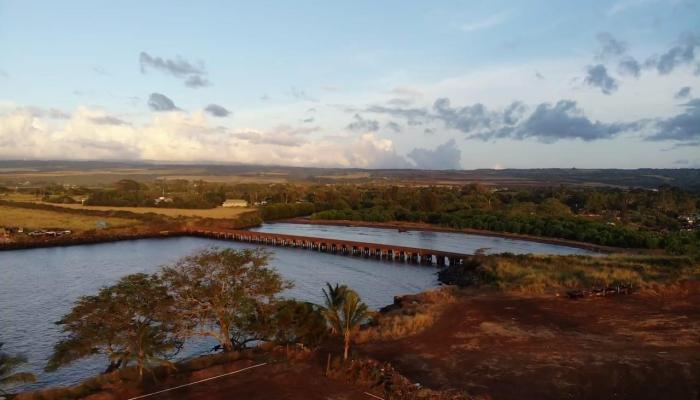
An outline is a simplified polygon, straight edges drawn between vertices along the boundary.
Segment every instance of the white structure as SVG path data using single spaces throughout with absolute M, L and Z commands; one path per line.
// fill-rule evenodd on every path
M 248 203 L 246 200 L 240 199 L 226 199 L 222 206 L 225 207 L 248 207 Z

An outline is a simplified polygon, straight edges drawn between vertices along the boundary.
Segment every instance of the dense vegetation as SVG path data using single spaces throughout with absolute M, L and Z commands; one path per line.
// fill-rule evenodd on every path
M 42 194 L 45 200 L 66 203 L 87 196 L 84 204 L 122 206 L 147 206 L 189 208 L 209 208 L 219 206 L 227 198 L 245 199 L 249 204 L 258 206 L 262 219 L 269 220 L 306 216 L 317 219 L 381 222 L 400 221 L 425 223 L 460 229 L 468 228 L 567 239 L 607 246 L 630 248 L 665 249 L 673 254 L 697 254 L 700 241 L 696 227 L 700 198 L 697 194 L 668 186 L 652 190 L 596 187 L 574 187 L 492 188 L 477 184 L 458 186 L 410 186 L 367 184 L 272 184 L 252 183 L 222 184 L 199 181 L 174 180 L 143 183 L 122 179 L 112 187 L 100 189 L 72 188 L 55 185 L 44 188 Z M 156 202 L 164 193 L 168 200 Z
M 697 213 L 700 197 L 677 189 L 666 187 L 657 191 L 610 189 L 540 188 L 493 191 L 479 185 L 469 185 L 460 188 L 450 187 L 429 187 L 421 188 L 399 187 L 339 187 L 326 202 L 333 205 L 331 209 L 313 214 L 312 219 L 349 220 L 379 222 L 397 221 L 422 222 L 456 228 L 469 228 L 577 240 L 601 245 L 632 248 L 665 248 L 674 253 L 687 254 L 697 250 L 699 233 L 682 220 L 687 216 L 693 217 Z

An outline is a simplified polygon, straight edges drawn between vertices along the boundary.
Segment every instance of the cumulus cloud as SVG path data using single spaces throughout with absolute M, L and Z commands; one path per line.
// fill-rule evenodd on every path
M 0 158 L 11 159 L 23 158 L 34 159 L 100 159 L 194 161 L 301 166 L 374 168 L 408 168 L 412 165 L 402 156 L 397 153 L 391 140 L 379 138 L 370 133 L 358 136 L 330 137 L 308 137 L 318 128 L 281 126 L 267 131 L 260 131 L 248 129 L 237 130 L 211 125 L 206 112 L 200 111 L 190 114 L 184 112 L 155 114 L 153 119 L 142 124 L 102 124 L 107 116 L 102 110 L 93 110 L 82 107 L 78 109 L 66 120 L 57 120 L 46 117 L 37 117 L 25 108 L 19 107 L 0 115 Z
M 622 132 L 633 128 L 633 125 L 616 123 L 610 124 L 591 120 L 585 116 L 575 101 L 567 100 L 562 100 L 553 105 L 545 103 L 538 105 L 534 112 L 521 122 L 511 128 L 507 127 L 498 131 L 497 135 L 503 137 L 509 137 L 517 139 L 535 138 L 546 143 L 550 143 L 562 139 L 580 139 L 586 141 L 611 138 Z
M 269 144 L 281 146 L 299 146 L 307 142 L 307 139 L 303 136 L 316 130 L 316 128 L 310 128 L 296 129 L 286 125 L 281 125 L 268 132 L 264 132 L 257 130 L 247 130 L 236 132 L 232 135 L 237 138 L 248 141 L 249 143 L 258 144 Z
M 365 119 L 356 113 L 353 118 L 353 122 L 347 125 L 347 129 L 352 131 L 367 132 L 374 132 L 379 130 L 379 122 L 375 120 L 371 120 Z
M 487 110 L 483 104 L 479 103 L 470 106 L 458 107 L 452 107 L 449 98 L 439 98 L 434 102 L 433 109 L 435 114 L 434 117 L 443 121 L 447 127 L 466 132 L 484 128 L 490 128 L 496 116 Z
M 684 65 L 689 65 L 695 62 L 696 56 L 696 50 L 700 45 L 700 36 L 692 34 L 686 34 L 681 37 L 675 45 L 660 55 L 650 57 L 645 64 L 649 67 L 656 68 L 659 74 L 665 75 L 670 73 L 675 69 Z
M 102 116 L 98 116 L 92 117 L 89 119 L 94 123 L 100 125 L 112 125 L 116 126 L 125 125 L 129 125 L 128 122 L 113 116 L 106 115 Z
M 675 100 L 676 99 L 686 99 L 690 97 L 691 93 L 691 88 L 687 86 L 686 86 L 682 88 L 674 95 Z
M 206 112 L 213 116 L 218 117 L 226 117 L 230 115 L 231 113 L 229 110 L 224 107 L 220 105 L 214 104 L 209 104 L 205 109 Z
M 160 112 L 163 111 L 174 111 L 179 109 L 174 103 L 171 99 L 164 95 L 159 93 L 152 93 L 149 97 L 148 104 L 151 110 Z
M 406 155 L 414 162 L 416 168 L 423 169 L 437 170 L 454 169 L 461 169 L 460 161 L 461 159 L 461 152 L 454 139 L 450 140 L 432 150 L 423 148 L 416 148 Z
M 146 52 L 141 52 L 139 58 L 141 73 L 146 73 L 150 68 L 182 79 L 187 87 L 196 88 L 210 85 L 205 75 L 207 74 L 203 63 L 194 64 L 180 57 L 173 59 L 169 59 L 151 55 Z
M 630 56 L 624 56 L 620 61 L 618 65 L 618 71 L 623 75 L 630 75 L 638 78 L 640 75 L 642 66 L 637 60 Z
M 631 76 L 638 78 L 641 72 L 642 66 L 635 58 L 627 54 L 628 46 L 626 42 L 617 39 L 607 32 L 602 32 L 597 35 L 597 39 L 599 43 L 600 47 L 597 52 L 596 59 L 603 62 L 612 61 L 617 61 L 617 69 L 620 74 Z M 588 75 L 586 79 L 598 79 L 594 85 L 599 86 L 606 83 L 614 85 L 616 90 L 617 83 L 612 78 L 607 75 L 607 71 L 602 71 L 601 67 L 604 68 L 601 64 L 593 67 L 588 66 Z M 592 72 L 596 75 L 591 77 L 591 68 L 596 69 Z M 608 88 L 603 90 L 614 91 L 609 85 Z
M 60 125 L 56 125 L 59 121 L 46 117 L 41 117 L 31 112 L 26 108 L 20 107 L 7 114 L 0 115 L 0 158 L 29 158 L 64 159 L 68 157 L 72 159 L 133 159 L 138 153 L 133 144 L 132 128 L 127 125 L 102 125 L 94 121 L 100 121 L 99 117 L 105 117 L 103 112 L 80 108 L 68 119 L 60 121 Z
M 538 105 L 530 112 L 531 108 L 518 100 L 499 110 L 490 110 L 481 103 L 453 108 L 448 98 L 438 98 L 431 109 L 407 109 L 372 106 L 366 109 L 379 113 L 384 113 L 396 118 L 401 117 L 409 121 L 409 126 L 411 120 L 426 124 L 442 123 L 448 128 L 463 132 L 468 139 L 488 140 L 505 139 L 523 140 L 532 138 L 549 144 L 562 139 L 580 139 L 586 141 L 612 138 L 621 133 L 641 128 L 643 122 L 619 123 L 606 123 L 590 120 L 578 106 L 576 102 L 571 100 L 561 100 L 554 104 L 542 103 Z M 436 130 L 430 125 L 423 130 L 430 135 Z
M 654 141 L 661 141 L 666 140 L 688 142 L 687 145 L 700 145 L 700 99 L 694 99 L 682 105 L 685 111 L 672 117 L 664 119 L 658 119 L 653 122 L 653 131 L 647 138 L 647 140 Z
M 69 119 L 70 115 L 58 109 L 52 108 L 45 108 L 33 106 L 26 106 L 21 108 L 26 111 L 30 114 L 35 117 L 41 118 L 62 119 Z
M 601 64 L 587 67 L 587 74 L 584 80 L 584 82 L 590 86 L 599 88 L 604 94 L 609 95 L 618 89 L 618 85 L 615 79 L 609 75 L 605 66 Z

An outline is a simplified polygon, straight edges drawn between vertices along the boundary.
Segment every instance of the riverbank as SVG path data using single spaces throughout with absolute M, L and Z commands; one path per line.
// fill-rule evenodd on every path
M 389 222 L 369 222 L 345 220 L 314 220 L 304 217 L 285 219 L 265 222 L 270 224 L 277 223 L 290 223 L 312 225 L 345 226 L 348 227 L 363 227 L 385 229 L 455 233 L 494 237 L 528 241 L 546 244 L 558 245 L 578 248 L 595 252 L 608 254 L 613 253 L 649 254 L 653 254 L 656 252 L 645 249 L 630 249 L 599 245 L 583 242 L 565 239 L 551 238 L 520 234 L 482 230 L 467 228 L 459 229 L 437 226 L 425 223 L 418 223 L 397 221 Z

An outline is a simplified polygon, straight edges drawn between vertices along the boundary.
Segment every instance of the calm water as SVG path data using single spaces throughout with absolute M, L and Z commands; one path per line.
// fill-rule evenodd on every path
M 169 239 L 149 239 L 92 245 L 0 252 L 0 341 L 6 343 L 4 349 L 12 353 L 23 352 L 30 362 L 23 369 L 37 373 L 39 379 L 37 383 L 22 388 L 26 389 L 75 383 L 102 371 L 106 364 L 101 357 L 80 361 L 53 373 L 43 373 L 42 369 L 61 333 L 53 323 L 69 311 L 73 303 L 79 296 L 94 293 L 102 286 L 110 284 L 127 274 L 139 272 L 156 272 L 159 267 L 199 249 L 211 246 L 238 248 L 251 247 L 244 244 L 196 238 L 173 238 Z M 286 279 L 294 280 L 295 287 L 287 292 L 285 296 L 322 303 L 321 289 L 326 282 L 347 284 L 357 290 L 367 304 L 376 309 L 392 302 L 395 295 L 419 292 L 437 285 L 435 268 L 396 264 L 358 258 L 343 257 L 302 250 L 279 248 L 270 248 L 274 253 L 273 264 Z M 214 345 L 210 340 L 199 340 L 188 345 L 182 356 L 204 353 Z
M 30 362 L 23 369 L 38 373 L 38 383 L 22 387 L 28 389 L 76 383 L 103 370 L 106 361 L 99 357 L 80 361 L 53 373 L 44 373 L 42 369 L 61 333 L 53 323 L 69 311 L 74 301 L 81 295 L 93 294 L 102 286 L 110 284 L 127 274 L 139 272 L 155 272 L 162 266 L 200 249 L 212 246 L 239 248 L 252 247 L 247 244 L 196 238 L 171 238 L 167 239 L 148 239 L 91 245 L 0 252 L 0 341 L 5 342 L 5 350 L 14 353 L 24 353 Z M 274 254 L 273 264 L 285 278 L 294 281 L 295 287 L 284 294 L 286 296 L 318 303 L 322 302 L 321 290 L 326 281 L 345 283 L 357 290 L 367 304 L 376 309 L 392 302 L 395 295 L 419 292 L 437 285 L 434 268 L 356 258 L 344 257 L 298 249 L 269 248 Z M 288 224 L 268 224 L 256 230 L 344 239 L 367 242 L 386 243 L 467 253 L 483 248 L 490 252 L 581 254 L 589 252 L 580 249 L 523 241 L 473 235 L 413 231 L 400 233 L 396 230 Z M 189 342 L 181 357 L 205 353 L 216 343 L 206 339 Z
M 532 253 L 537 254 L 594 254 L 593 252 L 583 249 L 522 240 L 457 233 L 422 231 L 416 231 L 400 232 L 395 229 L 388 229 L 359 227 L 279 223 L 271 223 L 250 230 L 264 232 L 290 234 L 305 236 L 320 237 L 372 243 L 393 244 L 404 246 L 470 254 L 480 249 L 484 249 L 486 253 L 491 254 L 507 252 L 518 254 Z

